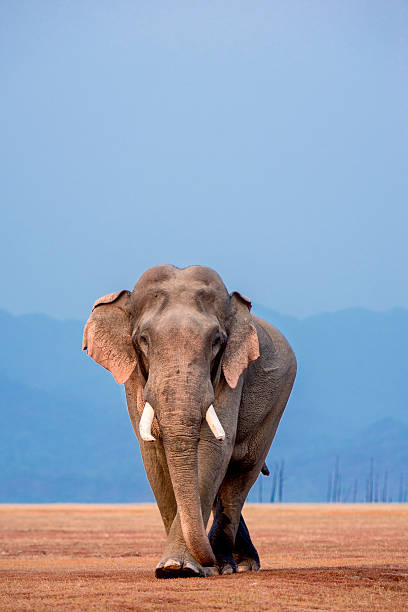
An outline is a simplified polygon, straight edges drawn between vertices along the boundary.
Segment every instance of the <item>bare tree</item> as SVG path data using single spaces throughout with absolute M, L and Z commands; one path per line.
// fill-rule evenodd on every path
M 340 502 L 341 500 L 342 480 L 340 472 L 340 463 L 339 456 L 336 456 L 332 486 L 332 493 L 331 497 L 333 502 Z
M 388 481 L 388 470 L 386 469 L 384 473 L 383 487 L 382 492 L 382 502 L 386 503 L 387 501 Z
M 332 499 L 333 483 L 333 471 L 330 471 L 329 474 L 328 478 L 327 497 L 327 502 L 330 503 L 331 503 Z
M 366 501 L 369 503 L 372 503 L 374 499 L 374 461 L 372 457 L 370 460 L 370 467 L 368 479 L 367 494 L 368 492 Z
M 374 479 L 374 502 L 377 503 L 378 503 L 379 499 L 379 477 L 378 473 L 376 473 Z
M 403 473 L 401 473 L 400 476 L 399 489 L 399 493 L 398 500 L 401 504 L 403 502 L 404 492 Z
M 357 477 L 354 481 L 353 496 L 353 503 L 356 503 L 358 488 L 358 480 Z
M 278 495 L 279 503 L 282 503 L 283 497 L 284 474 L 284 460 L 282 460 L 280 465 L 278 479 Z
M 341 498 L 342 503 L 347 503 L 351 495 L 353 487 L 351 484 L 347 489 L 343 489 L 342 500 Z
M 274 504 L 275 500 L 277 485 L 279 467 L 278 463 L 275 463 L 273 468 L 272 481 L 271 491 L 270 502 Z
M 263 494 L 263 490 L 262 475 L 260 475 L 258 479 L 259 480 L 258 491 L 258 503 L 262 503 Z
M 338 468 L 339 460 L 338 456 L 336 456 L 335 463 L 333 480 L 332 495 L 332 501 L 335 502 L 337 501 L 337 497 L 338 479 Z

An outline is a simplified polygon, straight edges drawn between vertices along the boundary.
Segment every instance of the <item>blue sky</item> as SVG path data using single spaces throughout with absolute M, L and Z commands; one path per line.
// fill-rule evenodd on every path
M 60 317 L 85 318 L 93 301 L 101 295 L 132 286 L 145 268 L 158 263 L 210 265 L 219 272 L 228 286 L 275 310 L 299 316 L 357 306 L 379 309 L 408 305 L 407 263 L 408 57 L 408 3 L 400 1 L 253 1 L 243 2 L 45 1 L 3 0 L 0 6 L 0 173 L 2 289 L 0 307 L 15 313 L 43 312 Z

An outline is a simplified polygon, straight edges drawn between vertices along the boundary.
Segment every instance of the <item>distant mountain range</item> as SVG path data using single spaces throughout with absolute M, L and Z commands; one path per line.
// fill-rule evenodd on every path
M 298 375 L 295 387 L 268 457 L 268 465 L 273 475 L 254 486 L 248 499 L 270 501 L 276 465 L 283 469 L 283 501 L 307 501 L 385 499 L 395 501 L 408 500 L 408 405 L 407 397 L 408 363 L 406 356 L 408 340 L 408 310 L 398 309 L 382 312 L 352 309 L 300 319 L 281 315 L 264 307 L 255 305 L 253 312 L 274 324 L 285 334 L 295 351 L 298 361 Z M 138 445 L 127 415 L 123 387 L 116 385 L 111 375 L 81 352 L 83 322 L 71 320 L 59 321 L 44 315 L 27 315 L 16 317 L 0 310 L 0 332 L 2 340 L 0 369 L 0 502 L 61 502 L 66 501 L 105 502 L 152 501 L 153 497 L 145 475 Z

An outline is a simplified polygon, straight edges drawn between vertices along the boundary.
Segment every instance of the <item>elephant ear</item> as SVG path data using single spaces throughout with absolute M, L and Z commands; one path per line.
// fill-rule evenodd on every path
M 242 373 L 247 367 L 250 361 L 257 359 L 260 355 L 258 337 L 250 315 L 251 303 L 249 299 L 237 292 L 233 292 L 231 295 L 232 316 L 230 326 L 228 340 L 224 352 L 222 364 L 223 373 L 228 384 L 231 388 L 235 388 Z
M 137 365 L 137 357 L 132 343 L 130 321 L 130 292 L 126 290 L 110 294 L 97 300 L 93 306 L 92 313 L 85 326 L 82 349 L 99 364 L 111 372 L 117 383 L 122 384 L 126 382 Z

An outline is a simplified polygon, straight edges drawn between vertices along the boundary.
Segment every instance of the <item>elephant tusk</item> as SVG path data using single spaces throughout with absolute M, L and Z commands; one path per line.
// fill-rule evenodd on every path
M 206 420 L 210 428 L 216 439 L 221 441 L 225 439 L 225 432 L 219 420 L 212 403 L 207 410 L 206 415 Z
M 152 406 L 146 401 L 143 412 L 140 419 L 139 425 L 139 429 L 140 435 L 143 441 L 155 441 L 155 438 L 152 436 L 151 431 L 152 424 L 154 417 L 154 410 Z

